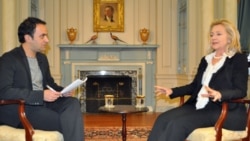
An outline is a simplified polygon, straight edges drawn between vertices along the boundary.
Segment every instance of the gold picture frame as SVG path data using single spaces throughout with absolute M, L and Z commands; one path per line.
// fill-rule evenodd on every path
M 94 12 L 93 23 L 94 23 L 93 28 L 94 32 L 124 32 L 124 0 L 94 0 L 93 7 Z M 110 18 L 105 18 L 108 17 Z

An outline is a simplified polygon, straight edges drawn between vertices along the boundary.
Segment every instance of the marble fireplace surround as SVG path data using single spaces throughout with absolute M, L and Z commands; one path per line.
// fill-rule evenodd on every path
M 77 78 L 84 79 L 85 75 L 90 74 L 100 74 L 105 70 L 107 74 L 117 75 L 124 74 L 130 76 L 126 73 L 132 71 L 133 75 L 129 74 L 134 79 L 135 87 L 133 90 L 133 98 L 137 94 L 145 95 L 145 104 L 151 111 L 155 110 L 155 98 L 154 94 L 155 76 L 155 66 L 156 50 L 159 45 L 127 45 L 129 44 L 121 45 L 109 45 L 105 44 L 101 45 L 85 44 L 61 44 L 57 46 L 61 49 L 60 50 L 61 75 L 62 75 L 61 83 L 64 87 Z M 84 89 L 79 88 L 77 92 L 77 96 L 83 105 L 82 110 L 84 113 L 86 107 L 85 103 L 86 95 Z

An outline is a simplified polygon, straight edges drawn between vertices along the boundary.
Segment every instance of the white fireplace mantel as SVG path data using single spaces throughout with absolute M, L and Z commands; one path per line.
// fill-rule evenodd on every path
M 84 70 L 92 71 L 101 70 L 122 70 L 137 69 L 141 69 L 142 73 L 142 84 L 137 84 L 142 86 L 142 94 L 145 95 L 145 105 L 155 110 L 155 96 L 154 92 L 155 78 L 155 68 L 156 50 L 159 45 L 136 45 L 124 44 L 120 45 L 98 44 L 59 44 L 58 46 L 60 49 L 60 56 L 62 80 L 61 81 L 62 85 L 67 85 L 77 78 L 79 77 L 78 72 Z

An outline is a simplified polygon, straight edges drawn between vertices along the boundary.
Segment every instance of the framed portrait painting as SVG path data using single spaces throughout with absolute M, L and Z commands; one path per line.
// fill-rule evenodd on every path
M 93 24 L 94 32 L 113 32 L 111 31 L 119 32 L 123 32 L 124 30 L 124 0 L 94 0 L 93 6 L 94 14 L 93 20 L 94 26 Z

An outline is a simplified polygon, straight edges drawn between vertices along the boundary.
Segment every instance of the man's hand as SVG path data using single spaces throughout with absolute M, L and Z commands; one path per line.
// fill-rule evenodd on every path
M 70 92 L 63 94 L 63 97 L 69 97 L 74 95 L 74 91 L 70 91 Z
M 54 91 L 47 89 L 48 90 L 44 90 L 44 101 L 50 102 L 54 102 L 56 100 L 60 97 L 61 97 L 61 93 L 59 92 Z

